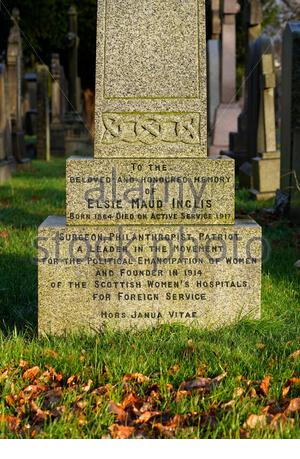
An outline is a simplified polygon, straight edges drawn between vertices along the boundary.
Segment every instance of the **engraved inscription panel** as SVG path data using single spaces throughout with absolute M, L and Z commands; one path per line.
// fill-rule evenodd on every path
M 111 144 L 123 142 L 128 143 L 137 143 L 149 145 L 164 142 L 173 143 L 196 144 L 200 144 L 200 119 L 199 114 L 149 114 L 103 114 L 103 123 L 105 128 L 102 141 L 105 144 Z
M 63 218 L 51 217 L 39 228 L 39 332 L 61 334 L 68 330 L 79 330 L 96 331 L 104 325 L 115 328 L 146 327 L 162 323 L 183 322 L 189 325 L 212 327 L 228 324 L 244 317 L 259 318 L 260 309 L 261 232 L 259 226 L 250 221 L 238 221 L 235 225 L 215 226 L 143 226 L 69 227 L 65 227 Z
M 198 0 L 106 0 L 105 23 L 105 69 L 104 98 L 197 98 L 199 94 L 199 31 Z

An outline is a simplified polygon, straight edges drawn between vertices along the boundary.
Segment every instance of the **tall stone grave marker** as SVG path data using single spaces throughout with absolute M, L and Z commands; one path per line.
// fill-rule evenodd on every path
M 13 153 L 16 160 L 19 165 L 25 165 L 28 161 L 24 159 L 25 151 L 25 147 L 23 127 L 22 106 L 22 80 L 23 76 L 22 61 L 22 40 L 19 26 L 20 16 L 19 10 L 15 8 L 12 13 L 12 18 L 13 24 L 8 38 L 7 59 L 8 85 L 8 97 L 10 108 L 10 113 L 12 129 L 12 137 Z
M 139 0 L 99 0 L 98 10 L 96 140 L 95 159 L 70 158 L 67 163 L 67 218 L 49 217 L 39 229 L 39 332 L 62 334 L 68 331 L 84 329 L 96 332 L 104 325 L 115 328 L 144 327 L 157 324 L 182 321 L 187 324 L 212 328 L 233 322 L 242 317 L 260 318 L 261 229 L 253 220 L 234 220 L 234 164 L 232 160 L 207 159 L 206 124 L 206 75 L 205 0 Z
M 52 54 L 51 64 L 52 86 L 51 109 L 51 154 L 58 155 L 65 155 L 65 131 L 63 121 L 64 123 L 65 107 L 65 99 L 67 92 L 65 85 L 65 80 L 63 68 L 60 63 L 60 58 L 59 54 Z
M 289 194 L 290 202 L 290 209 L 292 218 L 300 221 L 300 192 L 296 182 L 300 183 L 300 138 L 299 134 L 300 128 L 300 91 L 299 87 L 300 71 L 300 22 L 288 22 L 283 36 L 282 75 L 282 98 L 281 102 L 282 108 L 281 133 L 281 189 Z M 297 182 L 295 179 L 296 174 Z
M 224 150 L 228 150 L 229 138 L 229 133 L 237 129 L 237 119 L 240 113 L 241 109 L 239 105 L 236 101 L 236 15 L 240 10 L 240 6 L 237 0 L 223 0 L 222 21 L 221 56 L 221 87 L 220 92 L 221 102 L 216 112 L 214 128 L 212 140 L 212 145 L 210 149 L 210 155 L 218 154 Z
M 244 5 L 244 18 L 245 32 L 246 50 L 247 48 L 245 67 L 245 75 L 244 77 L 245 83 L 243 111 L 238 118 L 238 131 L 230 133 L 230 151 L 228 155 L 234 158 L 236 162 L 237 169 L 249 158 L 253 158 L 253 150 L 256 151 L 255 146 L 253 149 L 253 141 L 256 146 L 256 139 L 258 112 L 255 95 L 258 93 L 258 84 L 252 76 L 260 62 L 253 59 L 253 55 L 257 58 L 259 58 L 253 50 L 253 43 L 261 36 L 262 9 L 261 0 L 247 0 Z M 248 156 L 247 151 L 252 151 Z M 250 187 L 248 178 L 247 186 Z
M 75 6 L 71 6 L 68 11 L 69 25 L 69 29 L 67 37 L 68 55 L 68 90 L 69 102 L 68 110 L 65 115 L 65 149 L 69 154 L 78 153 L 87 154 L 91 152 L 91 138 L 83 122 L 81 96 L 81 83 L 78 74 L 78 49 L 80 41 L 78 34 L 78 14 Z
M 49 92 L 49 68 L 45 65 L 38 65 L 37 68 L 37 158 L 43 160 L 50 161 L 50 125 Z
M 220 0 L 212 0 L 211 8 L 212 10 L 212 38 L 207 42 L 208 62 L 208 110 L 209 126 L 210 132 L 213 132 L 216 111 L 220 103 L 220 73 L 221 69 L 220 62 L 221 62 L 220 55 L 220 48 L 221 44 L 220 37 L 222 28 L 221 28 L 220 5 Z
M 11 177 L 11 172 L 13 164 L 12 152 L 11 135 L 11 125 L 8 107 L 7 96 L 7 78 L 6 69 L 4 64 L 0 64 L 0 184 Z
M 274 197 L 277 191 L 280 187 L 280 153 L 277 149 L 276 136 L 275 103 L 275 98 L 276 78 L 274 64 L 274 59 L 272 53 L 267 53 L 262 56 L 261 69 L 260 103 L 258 129 L 258 138 L 257 143 L 258 149 L 258 156 L 252 159 L 253 179 L 253 188 L 251 191 L 257 200 L 265 200 Z

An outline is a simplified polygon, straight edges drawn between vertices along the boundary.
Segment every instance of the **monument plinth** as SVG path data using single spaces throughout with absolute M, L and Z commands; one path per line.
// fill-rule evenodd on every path
M 115 328 L 145 327 L 162 323 L 179 322 L 212 328 L 231 323 L 243 317 L 260 318 L 261 229 L 253 220 L 234 220 L 234 162 L 228 159 L 207 159 L 206 107 L 205 0 L 139 0 L 100 0 L 98 22 L 95 158 L 70 158 L 67 162 L 67 218 L 50 217 L 39 227 L 39 332 L 58 334 L 81 329 L 96 332 L 104 325 Z

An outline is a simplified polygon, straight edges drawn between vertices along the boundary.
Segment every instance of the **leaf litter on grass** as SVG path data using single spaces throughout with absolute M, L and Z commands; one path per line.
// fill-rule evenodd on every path
M 5 408 L 0 414 L 0 427 L 12 432 L 14 436 L 22 438 L 33 438 L 43 435 L 48 424 L 65 416 L 66 421 L 75 420 L 81 430 L 96 422 L 100 415 L 107 412 L 112 418 L 103 429 L 107 431 L 101 438 L 123 439 L 134 438 L 175 438 L 179 435 L 196 437 L 208 433 L 217 427 L 226 413 L 238 404 L 251 400 L 256 404 L 261 403 L 257 413 L 250 413 L 241 424 L 240 437 L 249 438 L 253 431 L 265 429 L 275 430 L 287 425 L 293 426 L 300 412 L 300 397 L 287 397 L 299 384 L 300 379 L 296 376 L 289 378 L 283 387 L 280 399 L 276 401 L 268 398 L 272 379 L 268 374 L 260 381 L 247 380 L 244 376 L 238 377 L 239 387 L 235 388 L 231 399 L 218 402 L 213 400 L 212 393 L 223 381 L 228 374 L 224 373 L 212 378 L 201 376 L 175 384 L 168 382 L 158 384 L 152 377 L 137 373 L 126 374 L 115 385 L 107 384 L 97 387 L 91 379 L 83 381 L 81 375 L 76 374 L 68 375 L 56 370 L 49 365 L 31 367 L 27 361 L 21 360 L 18 368 L 8 368 L 0 369 L 1 383 L 9 382 L 10 391 L 5 397 Z M 189 401 L 195 395 L 197 400 L 195 411 L 183 407 L 182 402 Z M 178 376 L 179 366 L 174 365 L 168 374 Z

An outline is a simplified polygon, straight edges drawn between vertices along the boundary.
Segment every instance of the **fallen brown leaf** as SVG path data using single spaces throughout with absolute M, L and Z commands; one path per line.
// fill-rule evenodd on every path
M 128 374 L 123 377 L 123 382 L 127 382 L 132 381 L 136 382 L 139 384 L 141 384 L 147 381 L 149 381 L 149 378 L 146 376 L 142 374 L 138 373 L 131 373 L 133 374 Z
M 109 414 L 110 413 L 116 415 L 116 419 L 121 422 L 125 422 L 127 419 L 128 415 L 124 409 L 121 404 L 118 404 L 112 401 L 110 401 L 108 407 Z
M 207 378 L 201 377 L 202 378 L 197 378 L 191 381 L 185 381 L 180 385 L 179 390 L 181 391 L 185 391 L 202 390 L 208 392 L 220 384 L 221 381 L 225 378 L 226 374 L 227 373 L 224 373 L 212 379 L 211 378 Z
M 20 419 L 14 416 L 0 414 L 0 424 L 6 424 L 11 431 L 16 431 L 20 423 Z
M 157 416 L 159 416 L 161 415 L 161 411 L 146 411 L 134 422 L 137 424 L 141 424 L 146 423 L 151 419 Z
M 0 374 L 0 382 L 5 380 L 5 378 L 6 380 L 9 374 L 9 370 L 8 369 L 4 369 Z
M 230 408 L 234 406 L 235 406 L 236 402 L 236 400 L 231 400 L 227 402 L 222 404 L 221 407 L 223 409 Z
M 260 388 L 264 395 L 267 396 L 269 392 L 269 389 L 271 377 L 270 376 L 266 376 L 263 380 L 260 386 Z
M 97 388 L 92 391 L 92 394 L 97 395 L 105 395 L 109 393 L 111 389 L 111 385 L 110 384 L 106 384 L 108 385 L 101 386 Z
M 40 367 L 39 369 L 38 365 L 27 370 L 23 375 L 23 379 L 27 379 L 31 382 L 33 382 L 36 378 L 37 376 L 40 372 Z
M 300 349 L 295 351 L 288 357 L 291 359 L 296 359 L 300 357 Z
M 285 412 L 289 414 L 290 413 L 294 413 L 300 411 L 300 396 L 299 398 L 295 398 L 291 400 L 290 401 L 288 406 L 285 411 Z
M 282 391 L 282 396 L 283 398 L 287 396 L 290 390 L 290 386 L 287 386 L 283 388 Z
M 133 434 L 135 429 L 134 428 L 134 427 L 125 426 L 114 424 L 108 428 L 111 434 L 114 439 L 126 439 L 130 438 Z
M 266 414 L 259 415 L 251 414 L 247 419 L 243 426 L 245 428 L 255 429 L 256 428 L 262 428 L 266 427 L 267 423 L 267 419 L 268 419 Z
M 172 376 L 173 375 L 174 375 L 179 372 L 180 368 L 180 365 L 179 364 L 175 364 L 175 365 L 171 367 L 168 371 L 168 374 Z
M 123 409 L 127 409 L 127 408 L 137 404 L 139 402 L 139 398 L 133 393 L 129 393 L 124 399 L 121 406 L 122 406 Z
M 5 398 L 5 400 L 8 406 L 10 407 L 14 406 L 15 402 L 15 400 L 13 396 L 11 395 L 7 395 Z
M 233 398 L 237 398 L 242 396 L 244 393 L 244 389 L 241 387 L 239 387 L 235 389 L 233 394 Z
M 27 367 L 28 366 L 28 362 L 25 360 L 21 359 L 19 363 L 19 367 L 23 369 Z
M 9 237 L 9 233 L 6 231 L 1 231 L 0 234 L 0 238 L 1 238 L 5 239 Z

